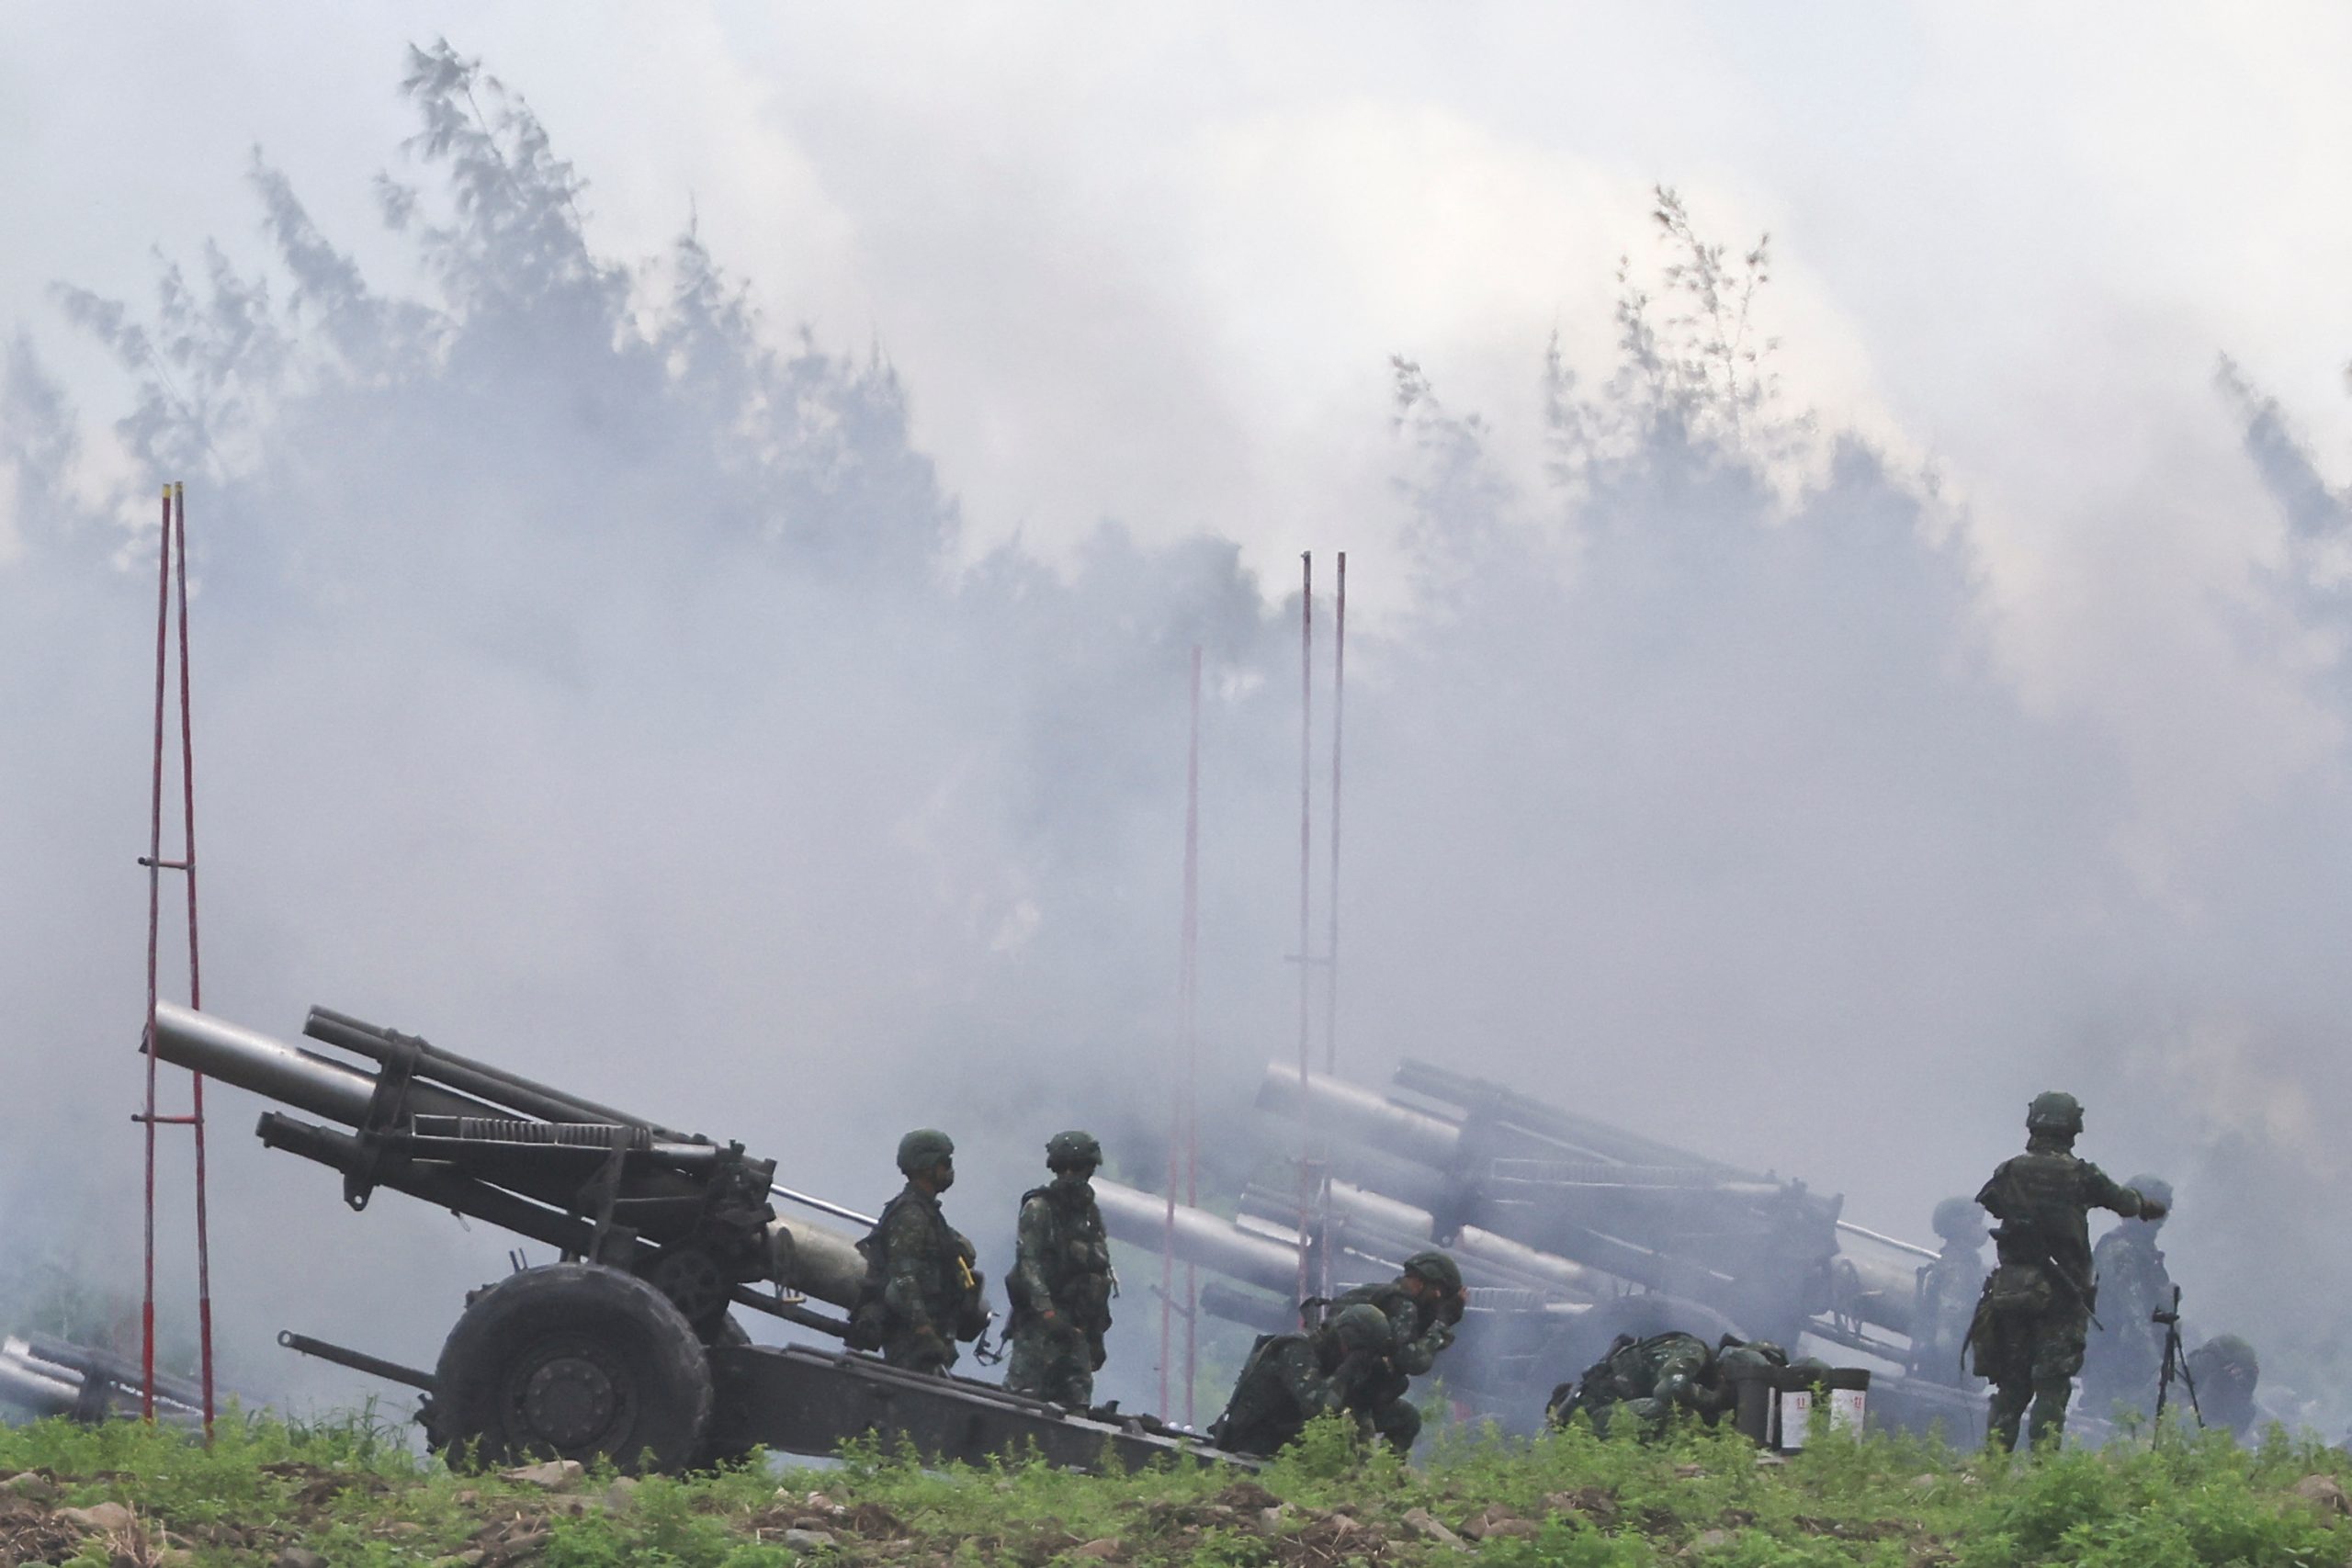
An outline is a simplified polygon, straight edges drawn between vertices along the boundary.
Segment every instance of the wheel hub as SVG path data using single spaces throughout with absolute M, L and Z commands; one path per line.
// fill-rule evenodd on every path
M 525 1390 L 524 1410 L 533 1429 L 546 1441 L 560 1450 L 578 1449 L 602 1436 L 613 1418 L 618 1397 L 610 1376 L 591 1359 L 576 1356 L 561 1356 L 548 1361 L 532 1372 Z

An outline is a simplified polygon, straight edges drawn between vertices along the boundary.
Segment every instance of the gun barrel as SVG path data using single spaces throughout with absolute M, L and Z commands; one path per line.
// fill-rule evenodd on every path
M 81 1393 L 79 1383 L 51 1375 L 13 1354 L 0 1353 L 0 1402 L 37 1416 L 68 1416 L 79 1407 Z
M 1261 1110 L 1302 1122 L 1324 1133 L 1351 1138 L 1421 1165 L 1442 1170 L 1452 1168 L 1460 1149 L 1461 1125 L 1431 1113 L 1400 1104 L 1374 1091 L 1327 1075 L 1303 1078 L 1295 1066 L 1270 1063 L 1256 1101 Z
M 1219 1216 L 1179 1203 L 1174 1206 L 1173 1245 L 1176 1257 L 1290 1299 L 1295 1293 L 1299 1263 L 1295 1246 L 1250 1233 Z M 1107 1233 L 1115 1239 L 1147 1249 L 1159 1249 L 1170 1234 L 1167 1199 L 1097 1177 L 1092 1185 Z
M 145 1374 L 140 1363 L 129 1358 L 36 1331 L 28 1331 L 18 1342 L 33 1362 L 65 1369 L 83 1380 L 96 1376 L 133 1392 L 141 1389 Z M 154 1388 L 158 1396 L 199 1411 L 202 1407 L 202 1390 L 197 1382 L 159 1371 L 154 1375 Z
M 307 1052 L 241 1025 L 167 1001 L 158 1001 L 153 1050 L 158 1058 L 317 1116 L 355 1127 L 364 1123 L 379 1081 L 375 1075 Z M 432 1084 L 413 1084 L 409 1096 L 413 1110 L 430 1114 L 497 1118 L 498 1107 Z
M 1333 1180 L 1329 1187 L 1331 1212 L 1350 1232 L 1360 1230 L 1394 1243 L 1398 1252 L 1388 1261 L 1400 1261 L 1403 1255 L 1431 1247 L 1443 1247 L 1468 1273 L 1488 1275 L 1517 1287 L 1584 1297 L 1604 1292 L 1613 1286 L 1602 1274 L 1573 1260 L 1517 1241 L 1480 1226 L 1463 1224 L 1450 1239 L 1441 1240 L 1436 1221 L 1429 1211 L 1350 1182 Z
M 413 1047 L 415 1053 L 414 1075 L 484 1100 L 548 1122 L 620 1124 L 644 1129 L 656 1139 L 672 1142 L 696 1142 L 692 1134 L 676 1132 L 617 1110 L 599 1104 L 412 1038 L 395 1042 L 390 1031 L 324 1007 L 313 1006 L 305 1021 L 304 1034 L 382 1063 L 390 1063 Z
M 1407 1091 L 1463 1107 L 1467 1111 L 1482 1110 L 1547 1142 L 1604 1162 L 1637 1166 L 1704 1168 L 1728 1179 L 1763 1180 L 1767 1179 L 1702 1156 L 1520 1095 L 1505 1087 L 1416 1060 L 1408 1060 L 1398 1066 L 1393 1081 Z

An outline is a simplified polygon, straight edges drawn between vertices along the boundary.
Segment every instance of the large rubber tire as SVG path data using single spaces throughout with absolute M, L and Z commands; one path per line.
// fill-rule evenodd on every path
M 697 1470 L 714 1470 L 736 1464 L 760 1450 L 760 1444 L 721 1444 L 715 1434 L 706 1438 L 694 1467 Z M 708 1343 L 711 1350 L 751 1345 L 753 1341 L 730 1313 L 720 1320 L 720 1325 Z
M 611 1461 L 626 1472 L 682 1471 L 701 1456 L 712 1416 L 713 1389 L 707 1355 L 688 1321 L 658 1290 L 632 1275 L 593 1264 L 565 1263 L 519 1271 L 476 1295 L 447 1337 L 437 1365 L 429 1441 L 451 1459 L 499 1466 L 550 1458 Z

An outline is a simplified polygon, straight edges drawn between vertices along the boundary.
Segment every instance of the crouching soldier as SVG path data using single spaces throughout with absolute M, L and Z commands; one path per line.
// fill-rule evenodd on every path
M 1360 1435 L 1369 1435 L 1374 1393 L 1385 1386 L 1394 1371 L 1395 1338 L 1388 1318 L 1374 1306 L 1360 1303 L 1346 1306 L 1313 1332 L 1261 1337 L 1245 1363 L 1225 1411 L 1209 1428 L 1210 1439 L 1227 1451 L 1268 1456 L 1296 1438 L 1315 1417 L 1337 1412 L 1355 1416 Z
M 2259 1414 L 2254 1399 L 2259 1378 L 2259 1360 L 2251 1344 L 2235 1335 L 2222 1335 L 2204 1343 L 2186 1356 L 2187 1370 L 2195 1392 L 2198 1411 L 2207 1427 L 2226 1430 L 2240 1442 L 2247 1441 Z
M 971 1242 L 946 1224 L 938 1198 L 954 1182 L 953 1140 L 935 1129 L 918 1129 L 900 1139 L 896 1163 L 907 1180 L 903 1190 L 885 1206 L 871 1233 L 856 1245 L 866 1258 L 866 1278 L 852 1316 L 852 1348 L 880 1350 L 888 1363 L 923 1372 L 944 1373 L 958 1357 L 953 1341 L 978 1339 L 989 1321 Z
M 1406 1258 L 1395 1281 L 1354 1288 L 1337 1298 L 1339 1307 L 1364 1304 L 1379 1309 L 1390 1323 L 1396 1344 L 1389 1375 L 1373 1393 L 1369 1417 L 1374 1428 L 1401 1453 L 1410 1451 L 1421 1424 L 1420 1413 L 1408 1400 L 1409 1378 L 1430 1372 L 1438 1355 L 1452 1344 L 1465 1304 L 1459 1266 L 1443 1251 L 1427 1250 Z
M 1091 1405 L 1093 1376 L 1105 1361 L 1104 1336 L 1112 1321 L 1108 1304 L 1114 1289 L 1107 1240 L 1090 1181 L 1102 1158 L 1097 1139 L 1081 1130 L 1057 1134 L 1046 1145 L 1052 1182 L 1024 1193 L 1019 1213 L 1016 1264 L 1007 1281 L 1012 1308 L 1008 1331 L 1011 1348 L 1006 1388 L 1079 1410 Z
M 1698 1336 L 1671 1331 L 1639 1339 L 1621 1334 L 1601 1359 L 1585 1371 L 1575 1382 L 1558 1385 L 1546 1407 L 1552 1424 L 1566 1427 L 1576 1414 L 1582 1411 L 1599 1432 L 1606 1434 L 1619 1419 L 1633 1423 L 1635 1434 L 1645 1438 L 1660 1435 L 1678 1413 L 1692 1416 L 1713 1427 L 1733 1406 L 1736 1394 L 1723 1373 L 1736 1360 L 1758 1366 L 1786 1366 L 1787 1359 L 1781 1348 L 1769 1342 L 1744 1343 L 1727 1335 L 1712 1349 Z

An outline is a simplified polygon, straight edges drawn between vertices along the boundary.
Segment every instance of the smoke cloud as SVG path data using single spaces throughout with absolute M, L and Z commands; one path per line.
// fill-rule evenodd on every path
M 1220 1174 L 1257 1157 L 1245 1104 L 1263 1059 L 1293 1048 L 1298 599 L 1213 528 L 1151 542 L 1107 520 L 1063 556 L 976 538 L 912 429 L 918 400 L 886 352 L 785 329 L 692 227 L 658 256 L 600 254 L 582 227 L 588 187 L 519 96 L 445 45 L 412 52 L 403 86 L 419 129 L 375 197 L 412 276 L 379 276 L 262 154 L 249 182 L 274 261 L 168 260 L 147 308 L 60 286 L 62 317 L 130 378 L 127 410 L 77 411 L 29 337 L 10 345 L 0 399 L 0 847 L 17 895 L 0 902 L 0 1010 L 18 1040 L 0 1197 L 13 1243 L 119 1289 L 135 1269 L 138 874 L 146 809 L 154 523 L 154 482 L 189 479 L 208 1008 L 286 1036 L 314 1000 L 776 1156 L 784 1180 L 870 1209 L 890 1191 L 896 1134 L 928 1122 L 957 1134 L 965 1174 L 949 1208 L 1001 1273 L 1013 1209 L 1053 1130 L 1094 1125 L 1124 1178 L 1154 1180 L 1171 1055 L 1189 649 L 1205 650 L 1203 1070 Z M 2352 1102 L 2334 1043 L 2351 997 L 2335 951 L 2352 903 L 2343 744 L 2346 506 L 2281 408 L 2230 365 L 2174 504 L 2267 496 L 2269 511 L 2219 508 L 2186 536 L 2227 561 L 2225 595 L 2181 605 L 2178 573 L 2041 574 L 1965 496 L 1889 440 L 1809 422 L 1776 389 L 1769 252 L 1723 254 L 1666 197 L 1657 243 L 1629 261 L 1608 355 L 1525 344 L 1526 407 L 1473 411 L 1391 343 L 1392 423 L 1369 461 L 1408 524 L 1375 616 L 1350 627 L 1341 1042 L 1351 1077 L 1423 1055 L 1668 1140 L 1848 1193 L 1848 1216 L 1907 1235 L 2017 1145 L 2025 1100 L 2063 1085 L 2091 1107 L 2085 1152 L 2119 1176 L 2153 1167 L 2180 1191 L 2169 1247 L 2200 1328 L 2245 1332 L 2323 1421 L 2345 1420 L 2346 1263 L 2312 1227 L 2347 1172 L 2328 1132 Z M 502 1269 L 509 1239 L 400 1202 L 349 1215 L 330 1179 L 252 1145 L 249 1099 L 220 1093 L 214 1133 L 216 1292 L 232 1383 L 347 1398 L 339 1375 L 287 1367 L 268 1337 L 288 1325 L 427 1364 L 466 1288 Z M 2167 664 L 2097 673 L 2102 627 L 2180 618 Z M 1129 1290 L 1107 1394 L 1148 1389 L 1147 1293 Z

